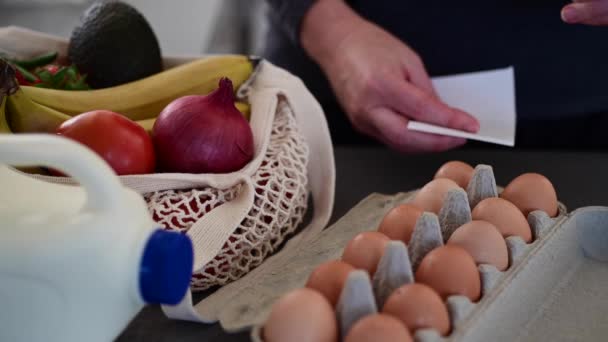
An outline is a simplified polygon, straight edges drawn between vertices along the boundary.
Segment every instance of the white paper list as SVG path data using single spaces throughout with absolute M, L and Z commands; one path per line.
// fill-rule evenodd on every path
M 515 142 L 516 117 L 515 100 L 515 88 L 513 67 L 456 75 L 436 77 L 431 80 L 441 100 L 450 106 L 466 111 L 477 118 L 480 124 L 480 130 L 475 134 L 459 130 L 447 128 L 415 121 L 409 121 L 408 129 L 424 132 L 464 138 L 509 146 L 514 146 Z

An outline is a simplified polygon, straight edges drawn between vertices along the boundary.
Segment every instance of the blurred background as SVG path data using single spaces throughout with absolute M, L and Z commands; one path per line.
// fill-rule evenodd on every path
M 156 0 L 123 0 L 138 9 L 146 18 L 153 28 L 159 40 L 164 55 L 194 55 L 204 53 L 231 53 L 258 54 L 264 43 L 264 37 L 267 27 L 265 14 L 266 6 L 264 0 L 174 0 L 170 1 Z M 78 21 L 81 14 L 94 0 L 0 0 L 0 26 L 16 25 L 69 38 L 72 30 Z

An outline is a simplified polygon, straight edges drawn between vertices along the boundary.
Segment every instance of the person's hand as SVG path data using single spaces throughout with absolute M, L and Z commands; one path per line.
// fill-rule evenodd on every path
M 353 126 L 359 131 L 374 138 L 399 151 L 406 152 L 432 152 L 441 151 L 456 147 L 466 143 L 463 139 L 411 131 L 407 129 L 408 121 L 415 120 L 472 132 L 476 132 L 480 128 L 477 120 L 463 111 L 447 106 L 437 97 L 425 68 L 419 56 L 405 44 L 387 32 L 373 24 L 355 15 L 351 15 L 350 19 L 342 14 L 340 23 L 336 23 L 338 32 L 326 27 L 325 33 L 330 42 L 324 49 L 318 49 L 318 41 L 309 41 L 303 36 L 303 45 L 324 70 L 340 103 L 347 114 Z M 340 3 L 340 1 L 322 0 L 318 3 L 329 2 Z
M 608 26 L 608 0 L 574 0 L 572 4 L 568 4 L 562 9 L 561 14 L 562 20 L 567 23 L 574 24 L 584 24 L 596 26 Z
M 473 132 L 478 130 L 478 124 L 475 119 L 465 112 L 449 107 L 439 100 L 420 57 L 406 45 L 383 30 L 370 23 L 363 21 L 335 47 L 333 56 L 323 67 L 340 102 L 354 127 L 361 132 L 371 136 L 399 151 L 406 152 L 440 151 L 456 147 L 465 143 L 464 139 L 441 136 L 407 130 L 408 120 L 415 120 Z

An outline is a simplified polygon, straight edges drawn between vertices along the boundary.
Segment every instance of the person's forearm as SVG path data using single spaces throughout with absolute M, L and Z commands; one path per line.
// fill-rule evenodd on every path
M 323 66 L 331 60 L 331 54 L 339 50 L 340 42 L 351 33 L 358 23 L 364 20 L 358 15 L 342 0 L 317 0 L 308 11 L 305 15 L 302 21 L 300 35 L 300 40 L 302 46 L 312 59 Z

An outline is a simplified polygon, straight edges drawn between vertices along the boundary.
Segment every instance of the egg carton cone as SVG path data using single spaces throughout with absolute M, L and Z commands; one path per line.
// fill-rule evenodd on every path
M 468 197 L 471 209 L 475 207 L 478 203 L 487 198 L 494 197 L 498 197 L 498 191 L 492 167 L 489 165 L 480 164 L 475 167 L 473 174 L 467 188 Z
M 350 271 L 340 295 L 336 309 L 337 320 L 339 328 L 340 337 L 345 337 L 352 326 L 363 317 L 377 313 L 378 311 L 371 284 L 370 278 L 367 272 L 362 270 Z
M 425 255 L 432 250 L 443 245 L 444 243 L 442 236 L 438 217 L 433 213 L 427 212 L 423 212 L 420 216 L 417 221 L 410 240 L 409 249 L 409 254 L 413 268 L 415 271 Z
M 375 299 L 378 308 L 382 308 L 384 304 L 393 291 L 402 286 L 414 282 L 414 277 L 407 247 L 402 241 L 390 241 L 386 246 L 383 256 L 379 262 L 375 273 L 372 280 Z
M 447 193 L 442 207 L 439 213 L 439 220 L 442 236 L 444 241 L 447 241 L 451 235 L 456 229 L 464 224 L 469 222 L 472 220 L 471 209 L 468 198 L 467 192 L 463 189 L 452 189 Z
M 547 213 L 543 211 L 537 210 L 538 211 L 533 211 L 528 215 L 527 219 L 530 226 L 532 230 L 532 234 L 534 239 L 539 239 L 543 237 L 549 230 L 549 228 L 553 225 L 554 221 Z

